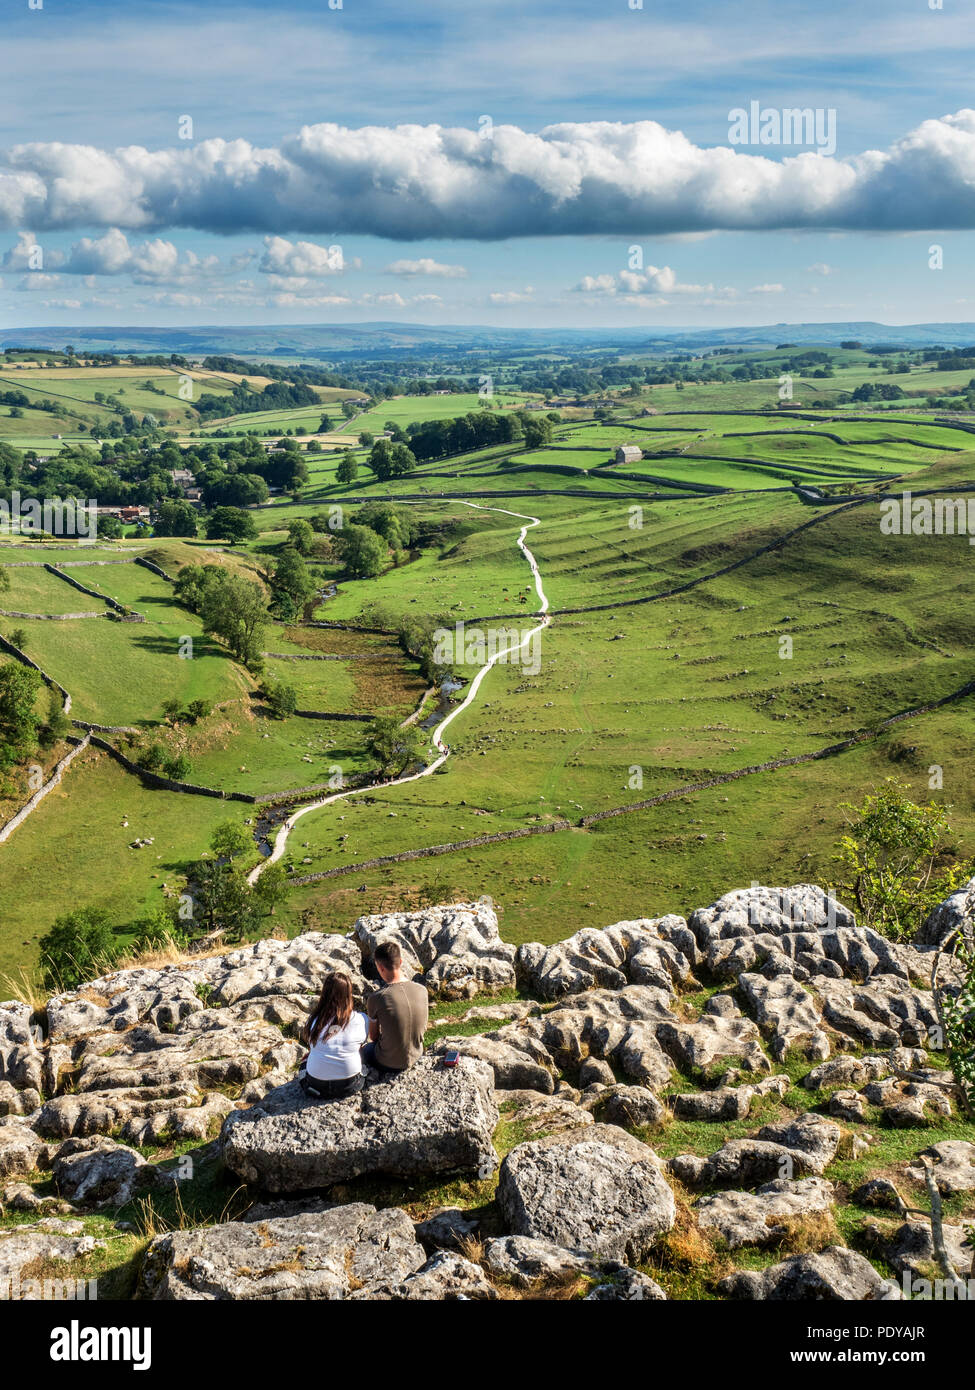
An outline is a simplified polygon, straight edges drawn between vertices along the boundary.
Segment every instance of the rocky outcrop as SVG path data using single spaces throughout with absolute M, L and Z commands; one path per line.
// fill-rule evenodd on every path
M 19 1124 L 9 1123 L 0 1127 L 0 1179 L 5 1179 L 26 1176 L 39 1166 L 39 1161 L 45 1146 L 31 1128 Z
M 294 1080 L 278 1088 L 250 1109 L 236 1111 L 226 1119 L 220 1139 L 222 1155 L 228 1168 L 246 1182 L 275 1193 L 321 1188 L 367 1174 L 380 1174 L 409 1179 L 440 1173 L 464 1172 L 490 1176 L 498 1163 L 491 1139 L 499 1117 L 493 1096 L 493 1077 L 488 1066 L 465 1057 L 456 1068 L 446 1069 L 431 1057 L 403 1074 L 342 1101 L 309 1103 Z
M 378 914 L 359 918 L 352 931 L 364 954 L 371 955 L 380 941 L 395 940 L 402 952 L 406 971 L 420 977 L 432 995 L 446 999 L 465 999 L 483 991 L 504 989 L 514 985 L 514 948 L 501 940 L 496 914 L 490 906 L 474 903 L 467 903 L 427 909 L 413 913 Z
M 659 1236 L 671 1228 L 677 1215 L 673 1193 L 662 1175 L 653 1151 L 615 1126 L 594 1125 L 516 1146 L 502 1161 L 496 1200 L 506 1225 L 513 1234 L 535 1238 L 598 1258 L 637 1262 L 646 1258 Z
M 687 941 L 687 925 L 683 918 L 671 915 L 660 919 L 643 919 L 621 922 L 603 929 L 585 928 L 562 942 L 547 946 L 537 943 L 526 943 L 518 948 L 514 964 L 519 986 L 549 1001 L 595 988 L 622 989 L 627 983 L 652 984 L 670 993 L 674 987 L 693 983 L 690 963 L 672 937 Z
M 959 1140 L 944 1140 L 924 1149 L 918 1156 L 919 1164 L 908 1168 L 909 1175 L 917 1181 L 924 1181 L 924 1164 L 930 1165 L 937 1190 L 944 1196 L 948 1197 L 975 1191 L 975 1143 Z

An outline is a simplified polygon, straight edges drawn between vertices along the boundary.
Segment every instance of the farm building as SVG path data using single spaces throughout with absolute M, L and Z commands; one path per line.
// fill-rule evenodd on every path
M 641 461 L 643 456 L 642 450 L 638 445 L 630 444 L 626 444 L 618 447 L 615 452 L 615 462 L 618 464 L 627 464 Z

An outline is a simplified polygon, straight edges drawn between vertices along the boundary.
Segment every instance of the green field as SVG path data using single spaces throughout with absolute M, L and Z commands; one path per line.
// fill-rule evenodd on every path
M 579 818 L 772 760 L 812 753 L 957 689 L 971 677 L 975 631 L 965 612 L 973 582 L 968 537 L 881 536 L 878 492 L 975 484 L 975 451 L 967 434 L 913 411 L 818 410 L 805 420 L 762 410 L 773 383 L 652 389 L 604 422 L 565 413 L 548 447 L 505 446 L 422 463 L 413 475 L 381 485 L 364 465 L 350 488 L 334 481 L 339 452 L 307 455 L 310 478 L 299 503 L 281 497 L 254 512 L 260 538 L 237 548 L 200 541 L 151 541 L 94 548 L 5 542 L 0 559 L 11 564 L 3 608 L 54 614 L 100 607 L 37 565 L 14 569 L 14 561 L 153 553 L 171 574 L 187 563 L 220 562 L 255 580 L 277 557 L 290 521 L 338 502 L 354 513 L 360 498 L 408 498 L 429 539 L 373 580 L 349 580 L 337 559 L 319 558 L 317 573 L 337 586 L 312 618 L 353 625 L 367 605 L 380 604 L 393 622 L 419 614 L 491 629 L 532 627 L 537 600 L 512 511 L 541 519 L 527 534 L 555 617 L 541 639 L 539 669 L 499 664 L 450 730 L 451 759 L 437 776 L 375 790 L 303 816 L 285 854 L 295 878 L 390 854 L 566 820 L 570 828 L 295 886 L 277 917 L 289 930 L 344 927 L 364 910 L 488 892 L 500 906 L 508 940 L 555 940 L 582 926 L 696 906 L 741 881 L 830 878 L 832 850 L 846 822 L 843 808 L 895 772 L 925 798 L 929 765 L 945 768 L 943 791 L 962 852 L 975 853 L 975 725 L 967 699 L 906 721 L 833 757 L 748 776 L 580 829 Z M 189 758 L 193 782 L 259 796 L 372 772 L 362 721 L 270 717 L 253 678 L 174 599 L 171 585 L 141 566 L 114 562 L 74 571 L 80 580 L 144 615 L 147 622 L 2 620 L 0 630 L 25 629 L 28 653 L 72 694 L 74 718 L 138 727 L 134 751 L 150 738 Z M 67 902 L 108 905 L 121 924 L 133 922 L 165 882 L 202 851 L 215 823 L 257 817 L 253 806 L 155 791 L 91 751 L 1 851 L 11 876 L 51 848 L 59 867 L 29 903 L 10 893 L 0 923 L 0 969 L 32 962 L 36 939 Z M 299 708 L 334 715 L 411 714 L 427 684 L 392 636 L 273 622 L 266 637 L 266 676 L 294 685 Z M 348 426 L 352 432 L 457 415 L 482 404 L 474 394 L 386 399 Z M 792 486 L 798 481 L 869 499 L 848 511 L 806 505 Z M 216 710 L 196 725 L 163 721 L 162 703 L 211 700 Z M 44 373 L 85 406 L 92 381 L 63 369 Z M 159 855 L 130 849 L 137 816 L 163 847 Z M 619 443 L 636 443 L 652 457 L 622 467 L 608 462 Z M 832 391 L 842 373 L 870 378 L 872 369 L 838 361 Z M 809 521 L 814 524 L 765 554 L 758 551 Z M 495 404 L 524 405 L 526 396 L 501 392 Z M 640 415 L 645 399 L 662 411 L 711 413 Z M 726 491 L 667 495 L 697 484 Z M 456 669 L 465 681 L 477 674 L 460 656 Z M 193 660 L 178 656 L 185 637 L 193 637 Z M 272 429 L 297 427 L 279 411 Z M 122 386 L 135 392 L 144 368 Z M 231 427 L 260 427 L 243 415 Z

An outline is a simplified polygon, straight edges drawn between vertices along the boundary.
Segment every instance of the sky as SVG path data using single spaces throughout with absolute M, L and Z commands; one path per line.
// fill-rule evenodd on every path
M 975 25 L 969 0 L 868 0 L 862 4 L 753 0 L 737 5 L 685 0 L 278 0 L 272 5 L 121 0 L 8 0 L 0 11 L 0 326 L 235 324 L 390 321 L 530 327 L 660 327 L 873 320 L 889 323 L 975 320 L 975 287 L 967 270 L 975 250 Z

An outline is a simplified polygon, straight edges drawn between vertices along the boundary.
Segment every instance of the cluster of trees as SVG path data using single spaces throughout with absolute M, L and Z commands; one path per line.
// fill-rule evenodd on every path
M 282 380 L 270 381 L 259 391 L 254 390 L 244 382 L 236 383 L 228 394 L 202 393 L 193 405 L 202 419 L 221 417 L 243 413 L 318 405 L 320 400 L 318 395 L 309 385 Z
M 852 394 L 852 400 L 856 402 L 868 402 L 876 400 L 891 400 L 904 398 L 906 393 L 898 384 L 886 382 L 866 382 L 857 387 Z
M 408 427 L 409 449 L 415 460 L 424 461 L 496 445 L 512 444 L 534 449 L 552 440 L 553 420 L 551 416 L 525 411 L 505 413 L 481 410 L 454 419 L 436 420 L 413 424 Z M 389 441 L 377 441 L 377 446 Z
M 261 666 L 261 652 L 265 638 L 268 609 L 264 594 L 260 585 L 242 578 L 218 565 L 208 564 L 201 566 L 185 566 L 176 577 L 175 589 L 180 602 L 199 615 L 205 630 L 220 638 L 240 662 L 257 671 Z

